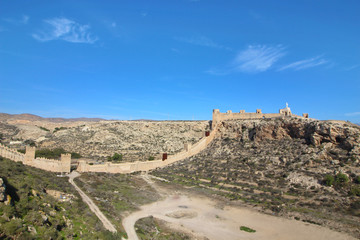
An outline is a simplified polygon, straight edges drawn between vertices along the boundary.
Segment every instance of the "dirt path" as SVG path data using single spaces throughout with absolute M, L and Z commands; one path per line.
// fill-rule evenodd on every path
M 135 212 L 125 218 L 122 222 L 130 240 L 137 240 L 138 238 L 134 228 L 136 221 L 144 217 L 151 216 L 161 219 L 170 223 L 172 228 L 183 231 L 191 232 L 198 238 L 206 237 L 215 240 L 220 239 L 235 240 L 248 239 L 287 240 L 291 239 L 296 240 L 305 239 L 309 240 L 314 239 L 318 240 L 339 239 L 344 240 L 349 239 L 355 239 L 345 234 L 336 232 L 323 227 L 298 221 L 281 218 L 260 213 L 254 210 L 227 206 L 221 209 L 217 207 L 215 202 L 207 198 L 202 198 L 178 194 L 170 193 L 164 200 L 142 206 L 140 211 Z M 247 226 L 257 231 L 254 233 L 249 233 L 240 230 L 240 226 Z M 143 178 L 153 185 L 154 185 L 148 175 Z M 154 189 L 160 188 L 155 184 Z
M 82 198 L 85 203 L 88 204 L 88 205 L 92 212 L 94 212 L 103 224 L 106 229 L 112 232 L 118 232 L 112 224 L 100 210 L 90 198 L 77 186 L 73 180 L 75 178 L 81 175 L 78 172 L 74 171 L 68 175 L 69 177 L 69 181 L 74 187 L 78 192 Z

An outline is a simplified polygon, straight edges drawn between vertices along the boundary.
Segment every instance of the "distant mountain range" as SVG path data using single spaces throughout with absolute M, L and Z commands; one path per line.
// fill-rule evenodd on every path
M 15 120 L 23 120 L 36 121 L 40 121 L 61 122 L 67 122 L 71 121 L 72 122 L 79 121 L 92 122 L 96 122 L 101 121 L 106 119 L 98 118 L 83 118 L 85 117 L 79 118 L 45 118 L 32 114 L 25 113 L 23 114 L 14 114 L 0 113 L 0 121 Z

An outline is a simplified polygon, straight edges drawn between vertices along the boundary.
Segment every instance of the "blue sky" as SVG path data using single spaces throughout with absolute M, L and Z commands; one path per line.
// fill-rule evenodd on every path
M 241 1 L 235 0 L 221 1 L 199 0 L 145 1 L 66 1 L 20 1 L 0 0 L 0 112 L 13 113 L 31 113 L 46 117 L 100 117 L 110 119 L 133 119 L 186 120 L 211 119 L 212 109 L 217 108 L 222 112 L 228 110 L 254 112 L 257 107 L 266 113 L 276 112 L 288 102 L 293 112 L 299 114 L 306 112 L 316 119 L 339 119 L 360 122 L 360 1 L 307 1 Z

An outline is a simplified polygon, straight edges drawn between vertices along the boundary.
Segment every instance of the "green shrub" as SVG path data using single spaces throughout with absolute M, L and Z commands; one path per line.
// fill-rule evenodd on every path
M 355 186 L 351 187 L 351 188 L 349 192 L 349 195 L 358 196 L 360 196 L 360 187 L 356 186 Z
M 61 156 L 61 154 L 69 153 L 62 148 L 56 148 L 54 149 L 40 149 L 35 151 L 35 157 L 41 157 L 49 159 L 59 159 Z M 72 152 L 71 155 L 71 157 L 75 159 L 83 157 L 78 153 Z
M 155 160 L 155 157 L 153 156 L 149 156 L 148 160 L 150 161 Z
M 327 186 L 332 186 L 335 180 L 333 176 L 331 175 L 326 175 L 323 180 L 323 183 Z
M 62 148 L 48 149 L 44 148 L 46 149 L 40 149 L 35 151 L 35 157 L 41 157 L 51 159 L 56 159 L 60 158 L 61 154 L 63 154 L 67 152 Z
M 42 126 L 38 127 L 42 130 L 46 131 L 50 131 L 50 130 L 44 127 L 40 127 Z
M 74 159 L 78 159 L 82 157 L 83 156 L 78 153 L 72 152 L 71 154 L 71 158 Z
M 245 231 L 250 233 L 254 233 L 257 231 L 255 230 L 245 226 L 241 226 L 240 229 L 240 230 Z
M 67 129 L 67 127 L 56 127 L 53 132 L 54 133 L 58 131 Z
M 111 158 L 110 156 L 106 159 L 109 161 L 119 162 L 122 161 L 123 155 L 118 153 L 114 153 L 114 154 Z
M 355 177 L 354 181 L 355 183 L 360 184 L 360 176 L 356 176 L 358 177 Z
M 349 178 L 347 177 L 348 176 L 342 173 L 338 173 L 335 178 L 335 182 L 338 184 L 343 184 L 349 182 Z

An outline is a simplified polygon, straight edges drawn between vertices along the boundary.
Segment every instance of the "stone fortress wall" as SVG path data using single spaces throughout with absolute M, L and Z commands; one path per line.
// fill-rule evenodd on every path
M 301 118 L 309 118 L 308 114 L 304 113 L 302 117 L 291 113 L 291 111 L 287 104 L 285 108 L 279 110 L 279 113 L 262 113 L 261 109 L 257 109 L 255 113 L 245 113 L 245 110 L 242 110 L 238 113 L 234 113 L 230 110 L 225 113 L 221 113 L 218 108 L 213 110 L 212 127 L 212 131 L 195 144 L 191 145 L 185 142 L 183 151 L 174 155 L 170 155 L 166 160 L 138 161 L 134 162 L 116 163 L 107 162 L 100 164 L 89 164 L 84 160 L 79 160 L 78 164 L 77 171 L 82 172 L 96 172 L 119 173 L 130 173 L 138 171 L 146 171 L 165 166 L 192 156 L 205 149 L 208 145 L 216 136 L 219 123 L 225 120 L 236 119 L 255 119 L 278 118 L 292 117 Z M 31 147 L 27 146 L 25 155 L 0 144 L 0 155 L 2 156 L 18 162 L 23 162 L 24 164 L 45 170 L 55 172 L 62 172 L 69 173 L 71 170 L 71 154 L 62 154 L 60 162 L 59 160 L 40 158 L 35 158 L 35 147 Z
M 239 110 L 241 111 L 237 113 L 233 113 L 230 109 L 225 113 L 221 113 L 218 108 L 213 110 L 212 123 L 212 128 L 213 128 L 220 122 L 225 120 L 236 119 L 258 119 L 279 118 L 290 117 L 303 118 L 307 118 L 310 116 L 306 113 L 303 113 L 302 116 L 297 115 L 293 114 L 287 104 L 286 103 L 286 107 L 282 109 L 279 109 L 279 113 L 262 113 L 261 109 L 256 109 L 256 113 L 246 113 L 245 110 Z
M 113 163 L 107 162 L 103 164 L 90 165 L 83 160 L 80 160 L 78 166 L 77 171 L 82 172 L 97 172 L 120 173 L 130 173 L 138 171 L 148 171 L 160 167 L 160 168 L 192 156 L 196 154 L 205 149 L 208 144 L 215 138 L 217 130 L 213 129 L 213 131 L 207 136 L 203 137 L 200 141 L 193 145 L 188 144 L 184 144 L 184 150 L 181 152 L 174 155 L 171 155 L 165 160 L 140 161 L 124 163 Z
M 25 154 L 21 153 L 14 149 L 9 148 L 1 144 L 0 145 L 0 156 L 7 158 L 16 162 L 24 162 Z
M 4 157 L 17 162 L 21 162 L 26 165 L 53 172 L 59 172 L 70 173 L 71 161 L 71 154 L 61 154 L 61 160 L 50 159 L 42 158 L 35 158 L 35 147 L 26 146 L 26 154 L 17 152 L 16 150 L 12 149 L 0 144 L 0 155 Z

